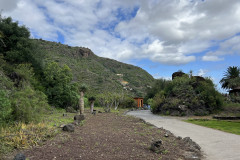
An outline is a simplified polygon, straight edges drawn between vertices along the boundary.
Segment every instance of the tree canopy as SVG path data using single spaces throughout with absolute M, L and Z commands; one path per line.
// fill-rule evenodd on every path
M 224 73 L 224 77 L 222 78 L 220 82 L 222 86 L 223 89 L 233 89 L 237 87 L 240 87 L 240 68 L 236 66 L 232 66 L 228 67 L 226 72 Z

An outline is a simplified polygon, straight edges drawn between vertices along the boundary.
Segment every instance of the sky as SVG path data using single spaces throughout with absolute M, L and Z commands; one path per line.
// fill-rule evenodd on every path
M 167 79 L 171 78 L 172 73 L 181 70 L 187 74 L 191 69 L 194 75 L 198 75 L 206 77 L 211 77 L 219 90 L 225 92 L 220 87 L 219 82 L 227 68 L 230 66 L 239 66 L 240 56 L 240 0 L 0 0 L 1 16 L 6 17 L 10 16 L 15 20 L 29 28 L 32 38 L 40 38 L 46 40 L 60 42 L 72 46 L 80 46 L 90 48 L 96 55 L 113 59 L 138 66 L 150 73 L 155 78 L 163 78 Z

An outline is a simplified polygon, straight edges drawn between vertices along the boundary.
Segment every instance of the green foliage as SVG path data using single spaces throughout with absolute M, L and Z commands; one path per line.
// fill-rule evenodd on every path
M 185 74 L 180 77 L 176 77 L 171 81 L 166 81 L 162 80 L 158 81 L 158 85 L 155 85 L 152 89 L 147 95 L 153 96 L 150 94 L 155 93 L 152 104 L 152 112 L 155 113 L 170 114 L 179 116 L 196 114 L 194 115 L 205 115 L 216 111 L 222 109 L 223 101 L 223 97 L 218 91 L 217 92 L 213 83 L 210 79 L 204 79 L 200 77 L 189 76 Z
M 124 93 L 134 96 L 137 94 L 141 94 L 144 96 L 146 93 L 147 88 L 151 87 L 154 81 L 153 77 L 141 68 L 126 64 L 113 60 L 105 58 L 99 57 L 92 53 L 89 49 L 81 47 L 72 47 L 53 42 L 49 42 L 41 40 L 34 40 L 38 45 L 40 50 L 46 53 L 46 59 L 48 60 L 50 59 L 57 62 L 61 65 L 66 64 L 71 68 L 73 75 L 74 79 L 80 84 L 85 84 L 90 87 L 88 87 L 88 94 L 98 94 L 104 92 L 117 92 L 123 89 L 123 84 L 122 86 L 120 82 L 123 80 L 129 83 L 129 89 L 124 91 Z M 81 53 L 89 53 L 89 56 L 85 56 Z M 119 76 L 116 74 L 123 74 L 123 77 Z
M 0 43 L 0 53 L 3 53 L 5 61 L 6 60 L 12 63 L 17 63 L 30 62 L 32 58 L 32 56 L 31 52 L 33 48 L 31 42 L 29 38 L 30 37 L 30 33 L 26 27 L 18 25 L 18 22 L 13 22 L 11 17 L 5 18 L 1 18 L 0 16 L 0 25 L 1 37 L 2 43 Z
M 88 100 L 90 103 L 95 101 L 97 99 L 93 96 L 92 96 L 88 98 Z
M 87 85 L 85 84 L 81 84 L 79 88 L 79 92 L 81 92 L 85 93 L 88 89 Z
M 72 75 L 71 70 L 67 65 L 62 66 L 64 67 L 59 66 L 56 62 L 51 62 L 46 65 L 46 66 L 44 70 L 44 80 L 45 92 L 48 97 L 49 103 L 57 107 L 65 108 L 69 106 L 73 107 L 77 105 L 79 96 L 78 93 L 77 88 L 78 88 L 76 83 L 71 83 L 72 79 Z
M 225 73 L 223 78 L 222 78 L 220 82 L 222 86 L 222 88 L 227 89 L 234 89 L 235 87 L 239 87 L 240 85 L 239 86 L 240 82 L 240 68 L 236 66 L 232 66 L 232 67 L 230 66 Z
M 27 86 L 26 87 L 19 91 L 16 91 L 13 95 L 12 103 L 13 115 L 14 120 L 23 122 L 28 123 L 32 121 L 39 121 L 42 113 L 48 109 L 47 96 L 46 98 L 45 94 L 39 91 L 34 91 L 31 87 Z
M 137 106 L 136 102 L 135 101 L 132 97 L 126 96 L 125 96 L 121 104 L 120 103 L 121 108 L 136 108 Z
M 11 118 L 12 110 L 11 106 L 11 102 L 9 98 L 9 96 L 6 91 L 0 89 L 0 127 L 2 126 L 1 124 L 8 123 Z
M 162 90 L 167 89 L 166 86 L 169 86 L 170 82 L 169 80 L 161 79 L 157 79 L 154 84 L 153 87 L 148 89 L 146 99 L 153 98 L 158 92 Z

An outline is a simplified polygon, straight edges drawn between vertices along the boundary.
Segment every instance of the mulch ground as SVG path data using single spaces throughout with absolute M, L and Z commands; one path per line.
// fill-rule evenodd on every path
M 166 132 L 164 129 L 159 129 L 143 122 L 140 119 L 115 113 L 99 113 L 96 115 L 92 115 L 86 112 L 86 119 L 84 122 L 83 126 L 77 126 L 74 132 L 72 133 L 63 132 L 51 140 L 47 141 L 44 145 L 35 147 L 30 150 L 25 151 L 24 154 L 31 160 L 54 160 L 52 159 L 61 160 L 108 160 L 147 160 L 182 160 L 187 159 L 184 155 L 189 152 L 189 148 L 180 140 L 175 137 L 170 133 L 168 138 L 164 136 Z M 155 153 L 150 150 L 151 142 L 159 139 L 163 140 L 164 150 L 162 153 Z

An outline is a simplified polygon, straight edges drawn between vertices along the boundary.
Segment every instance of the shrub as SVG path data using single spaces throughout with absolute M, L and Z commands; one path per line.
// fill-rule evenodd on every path
M 13 95 L 12 104 L 13 112 L 13 116 L 14 120 L 23 122 L 28 123 L 32 121 L 39 121 L 41 117 L 41 113 L 42 113 L 48 109 L 47 96 L 46 98 L 45 94 L 39 91 L 34 91 L 31 87 L 27 86 L 25 88 L 19 91 L 16 91 Z
M 123 98 L 123 100 L 120 105 L 122 108 L 133 108 L 137 107 L 137 105 L 134 99 L 131 97 L 129 97 L 127 96 Z
M 6 91 L 2 90 L 0 90 L 0 125 L 1 123 L 2 125 L 8 122 L 11 118 L 12 109 L 11 107 L 11 103 L 9 99 L 9 96 L 8 96 Z M 1 128 L 1 125 L 0 126 Z
M 152 112 L 155 113 L 159 112 L 163 114 L 178 115 L 182 116 L 183 115 L 192 115 L 190 114 L 205 115 L 216 111 L 222 109 L 223 101 L 223 97 L 218 91 L 217 92 L 213 83 L 210 79 L 206 79 L 192 76 L 184 75 L 181 77 L 175 77 L 172 81 L 168 82 L 165 86 L 157 87 L 157 93 L 153 99 L 152 108 Z
M 71 69 L 66 65 L 62 66 L 64 67 L 59 66 L 56 62 L 51 62 L 46 65 L 46 66 L 44 70 L 44 77 L 43 81 L 44 81 L 45 92 L 48 97 L 49 103 L 54 106 L 63 108 L 70 107 L 68 106 L 74 107 L 77 105 L 79 97 L 78 92 L 78 87 L 76 83 L 71 82 L 73 78 L 72 76 Z

